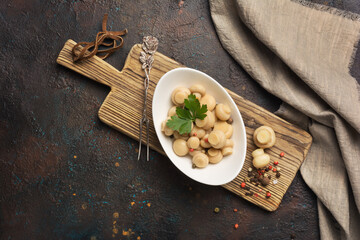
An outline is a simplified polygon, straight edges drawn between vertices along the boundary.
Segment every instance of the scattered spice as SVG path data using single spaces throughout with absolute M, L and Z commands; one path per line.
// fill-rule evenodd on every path
M 268 169 L 271 170 L 272 168 L 272 166 L 268 166 Z
M 281 169 L 280 167 L 277 167 L 277 170 L 278 172 L 282 170 Z
M 280 155 L 280 157 L 284 157 L 285 153 L 284 155 L 284 152 L 281 152 Z
M 75 155 L 72 157 L 75 159 L 78 157 Z
M 268 172 L 269 170 L 269 168 L 266 168 L 265 171 Z
M 274 161 L 274 165 L 278 165 L 278 161 Z
M 237 224 L 235 224 L 234 227 L 236 229 L 240 226 Z
M 115 165 L 115 167 L 119 167 L 120 166 L 119 162 L 116 162 Z
M 147 203 L 147 206 L 150 207 L 151 205 L 151 203 Z
M 102 59 L 106 58 L 112 53 L 123 46 L 124 42 L 123 38 L 121 36 L 125 35 L 128 31 L 125 29 L 121 31 L 109 31 L 106 29 L 108 14 L 105 14 L 103 18 L 102 25 L 102 31 L 97 33 L 95 41 L 91 42 L 80 42 L 75 45 L 72 50 L 73 60 L 74 62 L 82 60 L 88 59 L 99 53 L 100 53 L 99 57 Z M 99 46 L 107 47 L 106 48 L 99 50 Z M 105 42 L 105 40 L 109 40 L 109 39 L 113 42 Z M 84 48 L 79 49 L 80 45 Z
M 262 192 L 262 189 L 259 189 L 259 192 Z
M 276 172 L 278 170 L 275 168 L 273 168 L 273 172 Z
M 190 148 L 189 151 L 192 152 L 195 150 L 192 148 Z
M 215 206 L 214 211 L 215 213 L 219 213 L 220 212 L 220 208 L 216 207 Z
M 250 166 L 248 169 L 249 172 L 252 172 L 253 170 Z
M 255 195 L 253 196 L 258 197 L 258 194 L 256 193 L 253 194 Z
M 249 186 L 245 186 L 245 190 L 248 190 L 249 192 L 250 188 Z
M 261 170 L 261 173 L 264 173 L 265 171 L 266 170 Z
M 208 138 L 205 138 L 204 141 L 207 142 L 208 142 Z
M 271 193 L 269 192 L 266 193 L 266 198 L 270 198 L 271 197 Z
M 197 167 L 196 166 L 195 164 L 192 164 L 192 167 L 193 169 Z
M 197 136 L 197 135 L 196 131 L 194 134 L 193 132 L 193 136 Z
M 273 184 L 277 184 L 278 182 L 276 178 L 274 181 L 273 179 Z
M 281 176 L 280 172 L 277 172 L 276 175 L 277 179 L 278 178 Z
M 135 201 L 131 202 L 131 206 L 132 206 L 136 203 L 134 202 Z
M 241 188 L 245 188 L 246 185 L 245 182 L 242 182 L 241 184 Z
M 269 178 L 265 177 L 264 177 L 260 179 L 260 183 L 264 186 L 267 186 L 270 182 Z
M 237 212 L 238 210 L 236 208 L 232 211 Z
M 119 218 L 119 213 L 118 212 L 114 212 L 113 214 L 113 218 Z

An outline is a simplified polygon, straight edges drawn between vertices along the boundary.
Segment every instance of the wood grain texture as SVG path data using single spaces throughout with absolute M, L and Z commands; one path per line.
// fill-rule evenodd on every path
M 283 197 L 294 178 L 311 145 L 312 139 L 308 133 L 294 125 L 289 123 L 257 105 L 251 102 L 246 100 L 232 91 L 227 90 L 237 105 L 242 115 L 246 127 L 247 139 L 247 150 L 246 159 L 242 170 L 238 176 L 231 182 L 223 186 L 223 187 L 266 210 L 273 211 L 277 209 L 280 204 Z M 76 44 L 73 40 L 68 40 L 61 51 L 56 62 L 89 78 L 111 87 L 111 91 L 106 98 L 99 111 L 99 118 L 105 123 L 127 135 L 138 140 L 139 132 L 139 121 L 141 117 L 144 91 L 143 81 L 145 76 L 141 68 L 139 57 L 141 49 L 141 45 L 135 45 L 130 51 L 126 60 L 123 70 L 119 71 L 103 60 L 95 56 L 91 59 L 80 62 L 73 63 L 71 53 L 71 49 Z M 281 169 L 281 176 L 278 180 L 278 184 L 273 184 L 272 180 L 276 179 L 274 172 L 267 172 L 272 176 L 271 183 L 266 188 L 247 183 L 251 190 L 259 196 L 245 196 L 246 191 L 239 186 L 246 176 L 248 168 L 252 166 L 252 161 L 251 152 L 257 148 L 253 142 L 252 137 L 254 130 L 261 125 L 269 125 L 274 129 L 277 139 L 275 146 L 265 150 L 271 157 L 271 162 L 277 160 Z M 163 74 L 175 68 L 184 66 L 160 53 L 156 53 L 154 57 L 155 59 L 150 77 L 151 81 L 149 84 L 148 103 L 151 103 L 156 84 Z M 156 136 L 151 115 L 149 113 L 150 123 L 150 147 L 162 154 L 165 154 Z M 270 199 L 265 198 L 266 191 L 270 191 L 272 195 Z M 285 151 L 285 157 L 280 158 L 279 154 Z M 151 104 L 148 104 L 148 111 L 151 113 Z M 262 189 L 261 193 L 258 189 Z

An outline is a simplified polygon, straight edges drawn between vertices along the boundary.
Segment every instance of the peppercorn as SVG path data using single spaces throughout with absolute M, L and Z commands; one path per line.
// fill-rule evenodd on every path
M 235 224 L 234 227 L 236 229 L 240 226 L 237 224 Z
M 285 153 L 284 155 L 284 152 L 281 152 L 280 155 L 280 157 L 284 157 Z
M 261 170 L 261 173 L 264 173 L 265 171 L 266 170 Z
M 268 169 L 271 170 L 272 168 L 272 166 L 268 166 Z
M 237 212 L 238 210 L 236 208 L 232 211 Z
M 208 142 L 208 138 L 205 138 L 204 141 L 207 142 Z
M 248 169 L 249 173 L 250 172 L 253 170 L 250 166 Z
M 270 198 L 271 197 L 271 193 L 269 192 L 266 193 L 266 198 Z
M 220 209 L 221 208 L 215 207 L 214 210 L 215 213 L 219 213 Z
M 277 179 L 278 178 L 281 176 L 280 172 L 277 172 L 276 175 Z
M 276 172 L 277 171 L 276 168 L 273 168 L 273 172 Z
M 245 182 L 242 182 L 241 184 L 241 188 L 245 188 L 246 185 Z
M 189 151 L 192 152 L 195 150 L 192 148 L 190 148 Z
M 193 136 L 197 136 L 197 135 L 196 131 L 194 134 L 193 132 Z
M 274 165 L 278 165 L 278 161 L 274 161 Z

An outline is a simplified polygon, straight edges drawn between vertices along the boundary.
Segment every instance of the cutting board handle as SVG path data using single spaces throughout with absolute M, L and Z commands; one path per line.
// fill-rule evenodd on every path
M 121 77 L 122 73 L 112 66 L 98 57 L 96 55 L 90 59 L 76 62 L 73 62 L 72 51 L 73 46 L 77 43 L 70 39 L 65 43 L 65 44 L 59 55 L 57 59 L 57 63 L 61 65 L 71 69 L 78 73 L 79 73 L 89 78 L 98 82 L 106 85 L 112 87 L 114 86 L 114 80 Z

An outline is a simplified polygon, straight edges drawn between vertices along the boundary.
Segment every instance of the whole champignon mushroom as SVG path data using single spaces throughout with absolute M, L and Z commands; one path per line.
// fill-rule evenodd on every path
M 274 130 L 271 127 L 267 126 L 262 126 L 258 128 L 257 128 L 254 133 L 253 136 L 254 142 L 258 147 L 263 148 L 268 148 L 273 147 L 276 141 L 276 138 Z
M 225 147 L 223 148 L 222 149 L 222 155 L 225 156 L 231 155 L 233 152 L 233 147 Z
M 192 149 L 197 149 L 199 147 L 200 143 L 200 141 L 198 137 L 193 136 L 191 137 L 187 140 L 187 146 Z
M 182 139 L 178 139 L 173 142 L 173 149 L 176 155 L 181 156 L 185 156 L 189 151 L 189 149 L 188 149 L 186 141 Z
M 264 153 L 264 150 L 260 148 L 255 150 L 252 153 L 253 159 L 253 163 L 254 167 L 259 169 L 264 167 L 268 164 L 270 163 L 270 156 L 268 154 Z
M 223 156 L 221 150 L 213 148 L 210 148 L 207 153 L 209 158 L 209 162 L 213 164 L 219 163 L 223 158 Z
M 189 134 L 185 133 L 181 135 L 180 135 L 178 131 L 174 131 L 174 133 L 173 134 L 175 139 L 182 139 L 186 141 L 188 140 L 189 136 Z
M 221 104 L 217 104 L 215 109 L 216 117 L 221 120 L 224 121 L 228 120 L 229 119 L 231 114 L 231 110 L 229 106 L 226 104 L 219 103 Z
M 210 128 L 205 129 L 204 127 L 207 127 L 208 125 L 209 118 L 211 118 L 210 114 L 212 113 L 209 111 L 206 112 L 206 117 L 202 120 L 197 118 L 195 121 L 196 126 L 200 128 L 202 128 L 206 130 Z
M 217 121 L 219 122 L 215 122 L 214 126 L 214 130 L 219 130 L 224 132 L 227 139 L 231 138 L 231 137 L 233 133 L 233 129 L 232 125 L 229 124 L 225 121 Z
M 197 149 L 193 149 L 195 150 L 191 152 L 192 151 L 189 151 L 189 155 L 194 156 L 199 153 L 205 153 L 205 151 L 200 145 Z
M 213 112 L 209 112 L 208 110 L 207 114 L 208 114 L 206 118 L 207 118 L 207 122 L 206 123 L 204 127 L 203 125 L 203 129 L 208 130 L 212 128 L 213 126 L 214 128 L 215 120 L 215 113 Z
M 210 148 L 211 146 L 211 145 L 208 140 L 209 134 L 207 134 L 201 139 L 200 144 L 203 148 Z
M 226 141 L 226 137 L 224 133 L 225 132 L 223 132 L 219 130 L 213 130 L 209 135 L 208 140 L 212 147 L 217 148 L 215 149 L 223 148 L 225 145 Z
M 178 87 L 174 89 L 171 96 L 172 101 L 175 105 L 179 106 L 184 104 L 184 101 L 191 93 L 189 89 L 184 87 Z
M 168 112 L 168 116 L 170 117 L 176 115 L 176 106 L 174 106 L 170 108 Z
M 163 121 L 161 126 L 161 130 L 163 131 L 166 136 L 170 136 L 174 133 L 173 129 L 172 129 L 166 125 L 166 124 L 169 119 L 168 117 L 167 120 Z
M 195 155 L 194 155 L 192 159 L 192 163 L 196 165 L 195 166 L 199 168 L 203 168 L 207 166 L 209 162 L 209 159 L 207 155 L 203 153 L 199 153 Z
M 207 109 L 210 111 L 214 110 L 214 109 L 216 105 L 216 101 L 214 97 L 211 95 L 207 94 L 201 98 L 200 103 L 201 105 L 205 105 L 205 104 L 207 105 Z
M 190 134 L 190 136 L 196 136 L 200 139 L 204 137 L 205 135 L 205 130 L 201 128 L 200 128 L 195 125 L 191 131 Z
M 195 94 L 198 93 L 202 96 L 204 96 L 206 94 L 206 90 L 205 89 L 202 85 L 198 84 L 194 84 L 196 85 L 192 85 L 190 88 L 190 91 Z

